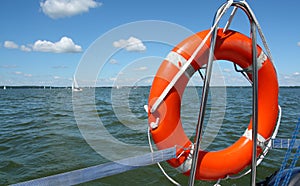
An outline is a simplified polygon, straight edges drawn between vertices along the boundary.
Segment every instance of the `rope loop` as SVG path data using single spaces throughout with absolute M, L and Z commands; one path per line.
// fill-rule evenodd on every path
M 294 131 L 293 132 L 292 139 L 290 144 L 291 144 L 288 149 L 285 155 L 285 157 L 283 161 L 282 165 L 277 175 L 276 176 L 275 185 L 273 186 L 278 186 L 281 180 L 282 175 L 284 170 L 291 155 L 293 147 L 300 129 L 300 116 L 299 118 Z M 285 176 L 283 182 L 283 186 L 287 185 L 287 184 L 289 181 L 290 180 L 292 171 L 295 166 L 300 154 L 300 147 L 299 145 L 293 159 L 288 172 Z

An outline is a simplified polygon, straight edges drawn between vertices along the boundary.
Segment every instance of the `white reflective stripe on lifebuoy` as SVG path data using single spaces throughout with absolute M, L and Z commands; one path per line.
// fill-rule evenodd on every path
M 172 51 L 167 55 L 166 60 L 168 61 L 175 65 L 178 69 L 181 69 L 182 67 L 187 61 L 184 57 L 177 53 L 177 52 Z M 190 79 L 190 77 L 194 74 L 195 70 L 191 65 L 189 65 L 185 72 L 184 72 L 186 76 Z
M 188 155 L 186 160 L 179 166 L 176 168 L 175 168 L 178 172 L 183 173 L 184 173 L 190 170 L 192 165 L 192 161 L 194 150 L 194 144 L 191 144 L 191 147 L 189 155 Z M 177 158 L 179 158 L 178 156 Z
M 179 167 L 175 168 L 178 172 L 183 173 L 188 172 L 191 168 L 192 162 L 192 158 L 187 158 Z
M 266 55 L 262 50 L 261 52 L 257 59 L 257 68 L 258 70 L 262 67 L 264 62 L 268 59 Z M 245 71 L 251 73 L 252 71 L 252 66 L 254 65 L 251 65 L 244 69 Z
M 260 147 L 264 148 L 264 144 L 267 140 L 261 135 L 258 133 L 257 136 L 257 142 Z M 246 129 L 246 130 L 243 135 L 245 137 L 250 140 L 252 140 L 252 129 L 248 130 L 250 129 Z

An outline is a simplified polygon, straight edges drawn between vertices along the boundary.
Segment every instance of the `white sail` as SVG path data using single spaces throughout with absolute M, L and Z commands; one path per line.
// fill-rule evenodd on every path
M 74 75 L 72 86 L 72 91 L 82 91 L 82 88 L 79 87 L 77 82 L 75 78 L 75 77 Z

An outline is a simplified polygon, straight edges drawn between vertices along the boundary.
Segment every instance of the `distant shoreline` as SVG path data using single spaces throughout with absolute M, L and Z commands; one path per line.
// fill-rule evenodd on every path
M 0 86 L 0 89 L 71 89 L 71 87 L 53 86 Z M 111 86 L 99 86 L 95 87 L 81 87 L 86 89 L 91 88 L 115 88 Z M 252 86 L 226 86 L 226 88 L 249 88 Z M 279 86 L 279 88 L 300 88 L 300 86 Z M 130 88 L 135 86 L 124 86 L 120 88 Z M 152 87 L 150 86 L 136 86 L 139 87 Z M 191 87 L 203 87 L 201 86 L 188 86 Z M 215 87 L 224 87 L 222 86 L 212 86 Z

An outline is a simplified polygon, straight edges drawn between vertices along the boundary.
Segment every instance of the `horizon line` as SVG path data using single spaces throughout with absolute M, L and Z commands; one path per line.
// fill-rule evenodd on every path
M 1 87 L 0 85 L 0 89 L 7 89 L 28 88 L 48 89 L 51 88 L 70 89 L 73 87 L 69 86 L 53 86 L 47 85 L 49 86 L 35 85 L 2 85 Z M 80 88 L 123 88 L 140 87 L 151 87 L 151 85 L 145 85 L 133 86 L 125 85 L 123 86 L 118 86 L 120 87 L 114 86 L 92 86 L 94 87 L 84 86 Z M 249 88 L 252 86 L 250 85 L 230 85 L 226 86 L 209 86 L 212 87 L 232 87 L 232 88 L 237 87 L 245 87 Z M 278 87 L 281 88 L 300 88 L 300 85 L 282 85 Z M 203 85 L 191 86 L 193 85 L 189 85 L 186 87 L 203 87 Z

